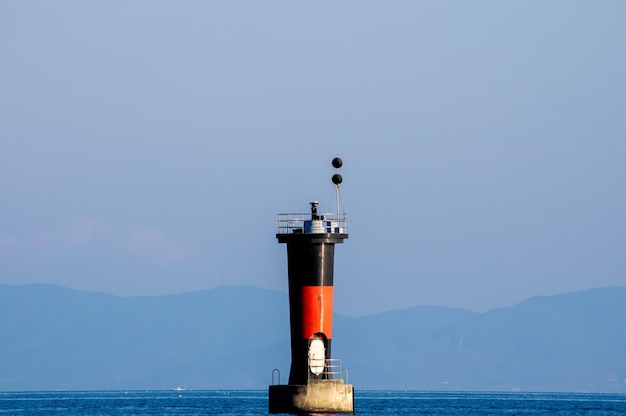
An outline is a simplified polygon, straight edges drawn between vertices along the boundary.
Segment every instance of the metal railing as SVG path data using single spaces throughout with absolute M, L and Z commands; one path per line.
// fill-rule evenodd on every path
M 278 234 L 307 233 L 332 233 L 343 234 L 347 233 L 347 225 L 346 214 L 328 213 L 321 213 L 316 216 L 320 219 L 312 220 L 311 213 L 284 213 L 278 215 Z
M 348 370 L 342 367 L 342 363 L 341 359 L 333 358 L 329 359 L 324 359 L 324 367 L 320 374 L 314 375 L 310 370 L 308 374 L 309 380 L 320 379 L 343 380 L 347 385 L 348 381 Z M 314 359 L 309 359 L 309 368 L 316 367 L 320 366 L 322 360 L 313 358 Z
M 331 380 L 343 380 L 344 384 L 348 384 L 348 370 L 342 367 L 341 359 L 324 359 L 324 367 L 321 373 L 314 375 L 310 370 L 308 374 L 308 380 L 318 380 L 322 379 Z M 281 385 L 280 370 L 275 368 L 272 372 L 272 385 Z M 316 359 L 309 359 L 309 369 L 312 366 L 319 366 L 322 360 Z

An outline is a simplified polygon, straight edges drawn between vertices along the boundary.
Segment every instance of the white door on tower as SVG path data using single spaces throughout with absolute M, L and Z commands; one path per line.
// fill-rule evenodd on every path
M 320 339 L 315 339 L 310 342 L 308 354 L 310 371 L 317 376 L 321 374 L 324 370 L 325 358 L 325 349 L 324 342 Z

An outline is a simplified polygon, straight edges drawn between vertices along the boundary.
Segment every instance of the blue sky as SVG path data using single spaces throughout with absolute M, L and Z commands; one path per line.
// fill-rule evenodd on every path
M 308 211 L 308 202 L 317 198 L 323 211 L 334 204 L 331 159 L 338 154 L 344 159 L 342 194 L 348 217 L 350 238 L 336 252 L 336 310 L 353 316 L 426 303 L 482 310 L 513 304 L 528 297 L 626 283 L 626 3 L 621 1 L 339 2 L 151 2 L 2 1 L 0 5 L 0 283 L 25 284 L 42 282 L 125 295 L 155 295 L 207 289 L 222 284 L 245 284 L 286 291 L 286 249 L 275 241 L 276 213 Z

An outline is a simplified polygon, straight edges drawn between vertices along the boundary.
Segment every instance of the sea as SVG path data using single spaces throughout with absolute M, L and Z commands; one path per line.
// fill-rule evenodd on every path
M 209 391 L 172 390 L 168 391 L 69 391 L 25 392 L 0 392 L 0 415 L 178 415 L 182 416 L 203 415 L 267 415 L 267 391 L 239 391 L 235 390 Z M 434 415 L 562 415 L 626 415 L 626 394 L 551 393 L 453 392 L 397 391 L 357 391 L 355 393 L 355 414 L 362 416 Z

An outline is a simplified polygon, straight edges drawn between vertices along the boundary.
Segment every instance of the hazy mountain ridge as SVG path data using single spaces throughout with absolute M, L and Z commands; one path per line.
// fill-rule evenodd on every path
M 390 342 L 378 340 L 382 360 L 380 364 L 367 359 L 369 349 L 367 338 L 353 332 L 342 344 L 346 366 L 358 369 L 370 367 L 378 374 L 378 381 L 391 388 L 400 388 L 474 390 L 507 390 L 511 389 L 557 391 L 626 391 L 626 287 L 609 287 L 574 293 L 543 297 L 534 297 L 511 307 L 497 309 L 480 314 L 460 311 L 459 319 L 434 328 L 396 334 Z M 422 307 L 395 313 L 401 323 Z
M 178 386 L 193 388 L 266 388 L 270 382 L 272 368 L 279 368 L 285 382 L 289 367 L 289 344 L 288 303 L 286 294 L 247 286 L 225 286 L 206 291 L 156 297 L 119 297 L 100 293 L 84 292 L 46 285 L 16 286 L 0 285 L 0 390 L 172 388 Z M 478 390 L 511 390 L 626 391 L 626 287 L 610 287 L 560 295 L 531 298 L 514 306 L 481 313 L 444 307 L 422 306 L 357 318 L 336 316 L 333 337 L 333 356 L 341 358 L 357 388 L 366 389 L 384 388 Z
M 288 307 L 285 294 L 248 287 L 223 287 L 208 291 L 159 297 L 135 297 L 125 298 L 46 286 L 36 285 L 29 287 L 1 286 L 0 327 L 4 341 L 0 348 L 0 389 L 149 388 L 167 388 L 188 383 L 200 383 L 206 387 L 239 386 L 253 387 L 247 377 L 257 370 L 252 366 L 241 368 L 242 358 L 234 360 L 232 356 L 238 352 L 241 357 L 247 357 L 255 346 L 251 339 L 263 339 L 263 349 L 277 340 L 287 342 L 288 319 L 282 311 Z M 256 304 L 250 301 L 256 298 L 261 301 Z

